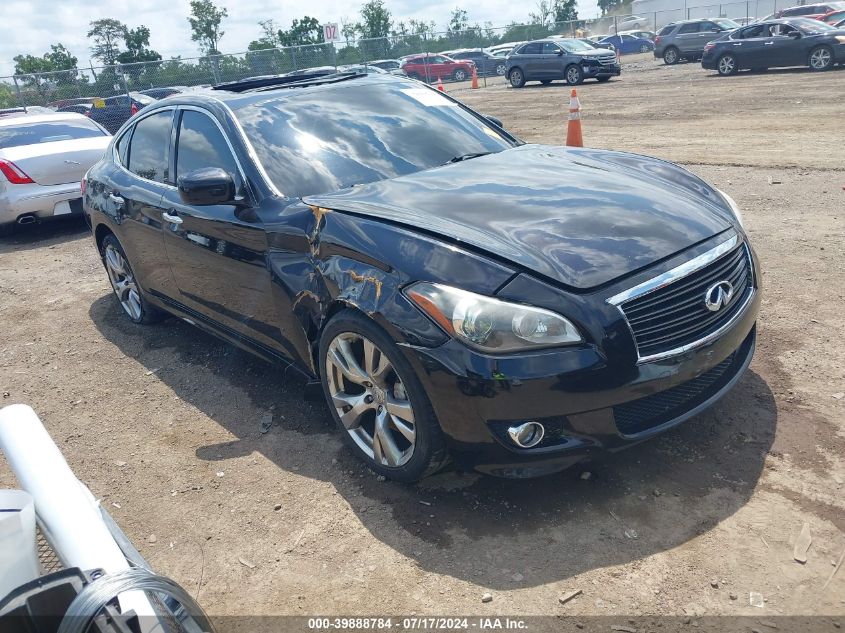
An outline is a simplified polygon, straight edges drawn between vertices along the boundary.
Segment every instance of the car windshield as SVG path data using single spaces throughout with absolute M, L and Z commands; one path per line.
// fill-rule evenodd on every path
M 50 121 L 30 122 L 21 122 L 14 125 L 0 127 L 0 149 L 50 142 L 96 137 L 107 135 L 101 128 L 87 118 Z
M 724 29 L 729 30 L 735 29 L 740 27 L 741 25 L 733 20 L 727 19 L 717 19 L 713 20 L 717 25 Z
M 571 53 L 576 52 L 586 52 L 595 50 L 594 47 L 579 40 L 565 39 L 567 40 L 559 40 L 557 43 L 566 51 Z
M 363 82 L 316 90 L 288 91 L 244 104 L 235 113 L 269 177 L 284 196 L 295 197 L 324 193 L 356 185 L 404 175 L 439 166 L 459 156 L 502 151 L 516 144 L 513 140 L 478 116 L 434 90 L 412 82 Z
M 790 23 L 797 27 L 806 34 L 815 34 L 828 31 L 836 30 L 834 27 L 824 22 L 818 20 L 807 18 L 791 19 Z

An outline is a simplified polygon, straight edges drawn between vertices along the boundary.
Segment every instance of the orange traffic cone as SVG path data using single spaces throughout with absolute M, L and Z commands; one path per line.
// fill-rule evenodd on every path
M 440 77 L 438 77 L 437 84 L 437 90 L 443 92 L 445 92 L 444 86 Z
M 477 71 L 475 66 L 473 66 L 472 71 L 472 76 L 471 89 L 478 89 L 479 87 L 478 80 Z
M 577 95 L 576 89 L 572 88 L 570 100 L 568 126 L 567 131 L 566 146 L 583 147 L 583 143 L 580 112 L 580 104 Z

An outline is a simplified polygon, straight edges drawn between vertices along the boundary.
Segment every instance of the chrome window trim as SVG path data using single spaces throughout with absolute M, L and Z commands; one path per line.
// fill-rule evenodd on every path
M 247 150 L 247 152 L 267 188 L 275 195 L 279 197 L 285 197 L 270 179 L 263 165 L 259 159 L 256 150 L 247 136 L 240 122 L 234 112 L 225 101 L 209 95 L 208 98 L 216 102 L 228 113 L 236 128 Z
M 715 331 L 695 341 L 679 347 L 646 356 L 640 356 L 636 338 L 621 304 L 629 300 L 643 296 L 666 286 L 706 266 L 734 248 L 741 241 L 737 234 L 708 251 L 666 272 L 605 300 L 617 308 L 625 321 L 637 351 L 638 356 L 637 365 L 663 360 L 683 354 L 708 344 L 717 339 L 736 324 L 744 315 L 757 293 L 753 259 L 747 244 L 742 245 L 748 261 L 749 271 L 749 292 L 733 316 Z
M 618 306 L 624 302 L 650 293 L 660 289 L 690 274 L 712 262 L 735 247 L 739 242 L 739 236 L 735 234 L 732 237 L 708 251 L 653 278 L 639 284 L 629 289 L 612 296 L 605 301 L 611 305 Z
M 169 110 L 171 113 L 171 134 L 173 127 L 173 118 L 175 117 L 176 105 L 170 105 L 168 106 L 162 106 L 140 114 L 132 121 L 131 125 L 127 125 L 125 129 L 116 137 L 112 143 L 112 162 L 120 169 L 131 176 L 152 184 L 174 190 L 178 190 L 175 186 L 168 183 L 147 179 L 131 171 L 120 161 L 117 149 L 117 144 L 121 138 L 130 133 L 140 121 L 158 113 Z

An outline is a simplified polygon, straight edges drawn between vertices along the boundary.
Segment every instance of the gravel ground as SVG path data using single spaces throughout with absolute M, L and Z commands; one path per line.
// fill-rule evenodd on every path
M 845 70 L 822 74 L 788 71 L 721 79 L 691 63 L 667 68 L 645 57 L 626 62 L 622 80 L 579 87 L 586 144 L 646 153 L 677 160 L 737 199 L 762 262 L 765 296 L 759 326 L 759 346 L 750 372 L 718 406 L 654 441 L 558 475 L 530 482 L 497 480 L 469 473 L 444 473 L 413 487 L 379 481 L 344 449 L 324 406 L 303 402 L 301 387 L 286 383 L 281 372 L 174 319 L 152 327 L 136 327 L 123 320 L 84 226 L 72 222 L 34 228 L 0 243 L 0 403 L 29 403 L 39 413 L 78 476 L 89 485 L 156 569 L 183 584 L 213 614 L 529 614 L 824 615 L 845 616 L 845 570 L 824 586 L 845 547 L 845 325 L 842 276 L 845 271 L 845 147 L 837 130 L 845 86 Z M 499 86 L 473 92 L 453 85 L 452 92 L 531 142 L 563 143 L 569 88 L 555 85 L 517 90 Z M 806 565 L 793 561 L 793 543 L 805 523 L 814 537 Z M 14 487 L 14 479 L 0 460 L 0 486 Z M 762 608 L 749 606 L 749 592 L 760 592 L 766 601 Z M 563 606 L 557 598 L 574 589 L 583 593 Z M 259 430 L 268 413 L 274 420 L 268 433 Z

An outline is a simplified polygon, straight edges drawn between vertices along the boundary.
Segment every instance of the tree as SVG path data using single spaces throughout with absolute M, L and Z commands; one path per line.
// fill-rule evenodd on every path
M 258 22 L 262 30 L 263 34 L 259 39 L 251 41 L 248 45 L 248 50 L 252 51 L 272 49 L 279 46 L 278 37 L 279 28 L 278 30 L 273 19 L 267 19 Z
M 552 10 L 547 0 L 541 0 L 537 5 L 537 13 L 532 12 L 528 14 L 532 23 L 544 26 L 549 22 L 549 19 L 552 15 Z
M 626 6 L 631 3 L 622 0 L 598 0 L 597 3 L 599 7 L 602 11 L 602 15 L 608 15 L 614 12 L 615 9 Z
M 149 48 L 150 31 L 148 27 L 142 25 L 134 29 L 128 29 L 124 37 L 125 44 L 127 50 L 121 53 L 117 57 L 117 61 L 124 64 L 143 62 L 159 61 L 163 58 L 159 53 Z
M 98 60 L 107 66 L 114 65 L 120 52 L 119 42 L 126 38 L 127 27 L 121 22 L 112 18 L 104 18 L 97 20 L 91 21 L 87 37 L 94 40 L 91 49 L 92 57 Z
M 79 60 L 74 56 L 65 48 L 63 44 L 59 43 L 50 46 L 51 50 L 49 53 L 45 53 L 44 57 L 49 60 L 53 67 L 53 70 L 72 70 L 76 68 Z
M 188 18 L 192 32 L 191 40 L 199 43 L 200 48 L 203 53 L 209 55 L 219 55 L 218 41 L 224 36 L 225 32 L 220 29 L 222 20 L 228 16 L 227 10 L 216 6 L 211 0 L 190 0 L 191 14 Z
M 435 21 L 426 22 L 421 20 L 411 19 L 408 22 L 410 34 L 420 36 L 423 40 L 432 39 L 435 33 L 436 25 Z
M 554 0 L 552 8 L 555 22 L 558 23 L 574 21 L 578 20 L 577 4 L 577 0 Z
M 284 46 L 304 45 L 311 44 L 324 43 L 324 38 L 322 28 L 318 20 L 312 17 L 305 16 L 300 20 L 294 18 L 290 29 L 286 31 L 282 30 L 278 30 L 278 41 Z
M 466 31 L 469 27 L 468 15 L 466 10 L 456 7 L 451 13 L 448 31 L 452 33 Z
M 383 0 L 370 0 L 361 7 L 360 13 L 362 21 L 356 25 L 361 37 L 366 38 L 381 38 L 386 37 L 391 33 L 392 20 L 391 13 L 386 7 Z
M 16 106 L 16 100 L 13 93 L 12 89 L 9 85 L 4 83 L 0 83 L 0 108 L 10 108 Z

